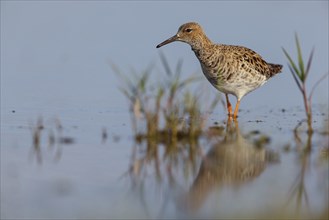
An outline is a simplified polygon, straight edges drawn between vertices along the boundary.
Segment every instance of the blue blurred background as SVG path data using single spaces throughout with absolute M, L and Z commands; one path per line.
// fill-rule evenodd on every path
M 284 64 L 283 73 L 274 78 L 261 88 L 245 97 L 241 105 L 242 109 L 251 109 L 263 106 L 284 107 L 302 105 L 302 99 L 287 66 L 287 61 L 282 51 L 281 46 L 292 54 L 296 54 L 294 39 L 295 31 L 299 35 L 305 59 L 309 56 L 311 49 L 315 46 L 315 53 L 309 81 L 309 89 L 319 77 L 328 72 L 328 1 L 202 1 L 159 2 L 143 1 L 137 2 L 93 1 L 1 1 L 1 109 L 26 108 L 33 108 L 36 113 L 43 113 L 45 106 L 55 109 L 72 108 L 91 106 L 101 109 L 126 109 L 126 101 L 118 90 L 118 80 L 110 67 L 109 62 L 113 62 L 129 73 L 130 68 L 141 71 L 154 61 L 158 69 L 162 68 L 159 57 L 160 50 L 166 55 L 173 68 L 179 59 L 183 59 L 183 74 L 187 76 L 193 73 L 201 74 L 200 65 L 188 45 L 181 43 L 174 43 L 160 49 L 154 48 L 157 44 L 175 34 L 180 25 L 189 21 L 195 21 L 201 24 L 212 42 L 246 46 L 258 52 L 268 62 Z M 314 103 L 325 103 L 328 107 L 328 79 L 315 92 Z M 217 94 L 216 90 L 209 85 L 212 94 Z M 155 76 L 162 71 L 154 71 Z

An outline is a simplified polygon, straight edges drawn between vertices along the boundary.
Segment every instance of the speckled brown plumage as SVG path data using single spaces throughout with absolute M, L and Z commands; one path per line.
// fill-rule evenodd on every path
M 237 97 L 237 102 L 233 117 L 236 118 L 237 116 L 240 100 L 248 93 L 263 85 L 267 80 L 281 71 L 283 65 L 268 63 L 262 59 L 262 57 L 251 49 L 242 46 L 238 46 L 219 44 L 213 44 L 205 34 L 200 25 L 194 22 L 190 22 L 182 25 L 178 30 L 177 34 L 158 45 L 157 48 L 174 41 L 181 41 L 189 44 L 200 62 L 203 73 L 212 85 L 221 92 L 225 93 L 227 102 L 228 113 L 230 117 L 232 109 L 228 97 L 228 93 Z

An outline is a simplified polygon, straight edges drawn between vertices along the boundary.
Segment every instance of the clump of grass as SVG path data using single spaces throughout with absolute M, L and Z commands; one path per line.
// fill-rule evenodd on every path
M 157 77 L 156 82 L 152 82 L 151 78 L 153 71 L 153 65 L 149 66 L 139 75 L 134 71 L 128 76 L 121 71 L 118 67 L 112 64 L 112 68 L 124 84 L 120 89 L 122 93 L 126 96 L 129 101 L 133 125 L 133 130 L 135 131 L 136 139 L 140 140 L 146 138 L 153 138 L 159 141 L 174 142 L 183 139 L 197 139 L 202 133 L 204 125 L 200 100 L 201 93 L 197 94 L 193 94 L 188 90 L 188 86 L 200 78 L 193 75 L 182 80 L 181 73 L 182 61 L 178 61 L 174 72 L 170 67 L 164 55 L 160 54 L 161 61 L 165 71 L 165 75 L 161 74 L 161 78 Z M 208 107 L 208 112 L 215 108 L 221 97 L 217 96 Z M 143 132 L 140 132 L 139 127 L 140 123 L 144 124 Z
M 327 74 L 321 77 L 314 85 L 309 95 L 307 92 L 306 87 L 306 81 L 309 75 L 310 69 L 312 62 L 314 51 L 314 47 L 312 50 L 308 59 L 306 66 L 302 55 L 302 51 L 301 48 L 297 34 L 295 34 L 295 39 L 297 51 L 297 62 L 294 62 L 293 60 L 286 50 L 283 47 L 282 49 L 284 53 L 288 60 L 288 65 L 291 73 L 303 97 L 305 111 L 307 119 L 306 119 L 308 127 L 308 133 L 311 134 L 313 133 L 312 122 L 312 99 L 313 93 L 315 89 L 318 85 L 327 75 Z

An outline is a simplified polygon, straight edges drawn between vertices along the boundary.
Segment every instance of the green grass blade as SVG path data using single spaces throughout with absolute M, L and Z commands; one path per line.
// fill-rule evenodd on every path
M 303 63 L 302 53 L 299 41 L 298 36 L 299 35 L 295 34 L 296 46 L 297 47 L 298 59 L 299 68 L 301 75 L 300 73 L 301 77 L 301 81 L 304 82 L 306 77 L 305 74 L 304 61 Z
M 111 63 L 110 64 L 112 69 L 116 75 L 120 78 L 121 78 L 121 80 L 125 85 L 125 87 L 130 89 L 132 91 L 134 87 L 134 83 L 132 82 L 130 78 L 126 77 L 128 76 L 124 74 L 123 73 L 115 64 Z
M 170 76 L 173 75 L 167 60 L 163 53 L 160 52 L 160 58 L 165 70 L 166 74 Z
M 172 105 L 174 98 L 178 88 L 179 82 L 180 81 L 176 80 L 172 82 L 171 81 L 169 96 L 168 101 L 169 105 Z
M 309 101 L 311 99 L 315 90 L 322 81 L 323 83 L 323 81 L 327 76 L 328 78 L 329 73 L 327 73 L 321 77 L 313 86 L 309 95 Z
M 133 101 L 133 97 L 131 95 L 128 90 L 122 87 L 119 88 L 119 90 L 129 99 L 127 100 Z
M 209 107 L 208 111 L 209 109 L 209 111 L 213 111 L 215 107 L 216 107 L 220 100 L 221 101 L 222 100 L 222 96 L 220 95 L 216 95 L 216 96 L 213 101 Z
M 180 83 L 179 82 L 178 89 L 181 89 L 187 85 L 191 83 L 200 79 L 200 77 L 194 76 L 195 77 L 190 77 L 186 79 Z
M 109 61 L 109 64 L 114 73 L 116 73 L 118 75 L 122 75 L 122 73 L 119 67 L 111 61 Z
M 177 64 L 176 66 L 175 75 L 180 75 L 182 71 L 181 72 L 182 68 L 183 61 L 184 60 L 180 59 Z
M 310 55 L 307 65 L 305 75 L 305 81 L 307 77 L 309 72 L 313 57 L 314 52 L 314 48 L 313 48 Z
M 297 78 L 297 77 L 295 73 L 290 65 L 288 65 L 289 68 L 296 83 L 298 87 L 301 92 L 303 91 L 302 88 L 300 81 L 299 80 L 301 79 Z
M 163 87 L 159 87 L 158 92 L 156 98 L 156 108 L 155 113 L 158 114 L 159 114 L 161 100 L 164 94 L 164 90 Z
M 147 71 L 145 71 L 141 77 L 138 83 L 138 87 L 139 91 L 140 91 L 144 93 L 146 91 L 146 87 L 149 77 L 149 72 Z
M 285 55 L 289 61 L 289 66 L 291 66 L 294 71 L 291 72 L 294 73 L 297 75 L 298 75 L 299 78 L 301 78 L 301 74 L 298 69 L 294 62 L 288 53 L 283 47 L 282 49 Z

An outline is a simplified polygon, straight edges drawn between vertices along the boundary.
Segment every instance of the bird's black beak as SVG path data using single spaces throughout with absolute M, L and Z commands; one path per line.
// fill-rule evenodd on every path
M 174 35 L 174 36 L 164 41 L 156 46 L 156 48 L 159 48 L 165 45 L 178 40 L 179 36 L 178 38 L 178 35 Z

